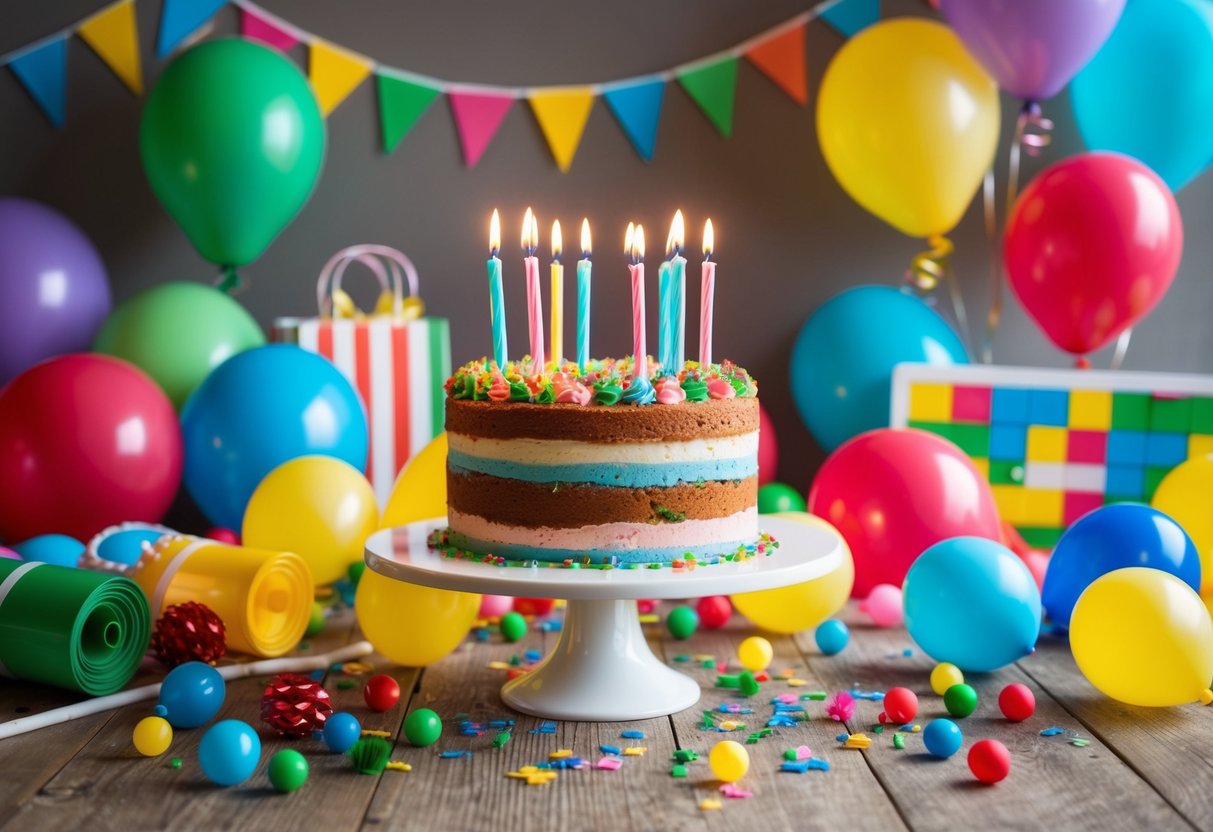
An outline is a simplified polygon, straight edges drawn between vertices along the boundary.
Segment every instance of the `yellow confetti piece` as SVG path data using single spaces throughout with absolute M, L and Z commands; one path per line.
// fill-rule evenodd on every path
M 390 761 L 386 764 L 385 769 L 389 770 L 405 772 L 409 772 L 413 769 L 410 764 L 400 761 Z
M 529 786 L 544 786 L 549 784 L 556 777 L 547 778 L 536 775 L 527 778 L 525 783 Z
M 787 680 L 787 684 L 792 687 L 799 687 L 804 686 L 807 684 L 806 680 L 798 678 L 791 678 Z
M 659 616 L 655 614 L 643 614 L 639 616 L 639 622 L 642 624 L 651 624 L 658 623 L 660 620 Z
M 699 808 L 704 811 L 719 810 L 721 809 L 723 804 L 720 800 L 710 798 L 702 800 L 699 804 Z
M 562 749 L 550 752 L 549 759 L 561 759 L 568 758 L 573 756 L 573 751 L 569 749 Z
M 361 730 L 361 736 L 368 736 L 385 738 L 389 738 L 392 736 L 390 732 L 382 730 L 366 729 Z
M 519 779 L 523 780 L 529 785 L 544 785 L 556 779 L 558 775 L 556 771 L 545 769 L 541 769 L 535 766 L 523 766 L 519 770 L 505 773 L 506 778 Z
M 916 724 L 911 727 L 911 732 L 916 733 L 920 733 L 922 729 L 920 725 Z
M 737 729 L 741 723 L 729 720 L 725 720 L 719 724 L 719 728 L 725 731 L 732 731 Z
M 508 670 L 512 668 L 508 663 L 501 661 L 490 661 L 487 666 L 489 669 L 496 670 Z
M 347 662 L 342 665 L 342 672 L 347 675 L 364 675 L 374 670 L 374 666 L 365 662 Z
M 871 738 L 864 734 L 859 733 L 849 735 L 843 746 L 844 748 L 855 749 L 865 749 L 871 746 L 872 742 Z
M 714 661 L 715 657 L 710 654 L 694 654 L 691 659 L 696 662 L 700 662 L 710 660 Z
M 646 753 L 647 749 L 646 747 L 634 746 L 623 749 L 623 756 L 642 756 Z

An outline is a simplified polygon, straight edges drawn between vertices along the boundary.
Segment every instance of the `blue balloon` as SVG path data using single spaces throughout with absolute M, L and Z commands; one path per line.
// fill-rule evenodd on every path
M 293 345 L 272 344 L 240 352 L 217 367 L 190 396 L 180 413 L 184 446 L 184 484 L 197 504 L 213 525 L 240 530 L 246 505 L 258 484 L 274 467 L 303 455 L 325 455 L 341 459 L 363 472 L 367 463 L 368 429 L 366 413 L 355 389 L 329 360 Z
M 963 735 L 959 727 L 949 719 L 939 718 L 929 722 L 923 731 L 923 740 L 926 750 L 935 757 L 946 758 L 952 756 L 960 749 L 963 739 Z
M 247 723 L 237 720 L 223 720 L 210 727 L 203 736 L 198 749 L 199 764 L 205 776 L 214 783 L 223 786 L 232 786 L 242 782 L 252 775 L 258 764 L 261 753 L 261 743 L 256 731 Z
M 849 629 L 845 623 L 835 619 L 829 619 L 818 626 L 815 632 L 815 640 L 823 655 L 830 656 L 838 654 L 847 646 L 849 639 Z
M 1033 652 L 1041 627 L 1041 599 L 1036 583 L 1023 561 L 1002 544 L 980 537 L 954 537 L 931 546 L 915 560 L 907 574 L 903 588 L 905 623 L 910 636 L 933 660 L 955 664 L 964 671 L 994 671 Z
M 158 702 L 166 711 L 164 716 L 171 725 L 178 728 L 192 728 L 200 726 L 213 719 L 223 704 L 225 696 L 225 681 L 214 667 L 199 661 L 190 661 L 173 668 L 166 676 L 161 685 Z
M 152 544 L 168 532 L 162 527 L 140 524 L 129 524 L 129 526 L 107 534 L 96 547 L 96 556 L 102 560 L 133 567 L 142 556 L 144 543 Z
M 74 538 L 60 534 L 43 534 L 11 546 L 25 561 L 37 561 L 65 567 L 77 567 L 80 556 L 85 552 L 85 545 Z
M 345 753 L 358 741 L 361 735 L 361 726 L 356 717 L 346 712 L 338 712 L 330 715 L 326 721 L 323 730 L 323 739 L 328 748 L 337 753 Z
M 1058 541 L 1050 558 L 1042 588 L 1042 602 L 1049 619 L 1058 626 L 1068 629 L 1071 614 L 1080 595 L 1095 580 L 1108 572 L 1127 567 L 1147 567 L 1156 568 L 1174 575 L 1199 592 L 1202 578 L 1199 555 L 1191 539 L 1180 525 L 1167 515 L 1146 505 L 1137 503 L 1118 503 L 1101 507 L 1081 517 L 1066 530 Z
M 895 288 L 883 286 L 861 286 L 841 292 L 816 310 L 805 324 L 794 345 L 791 357 L 790 388 L 802 419 L 821 447 L 830 452 L 852 437 L 869 430 L 889 426 L 890 386 L 894 365 L 907 361 L 939 365 L 968 364 L 966 347 L 947 322 L 921 300 Z
M 1088 149 L 1118 151 L 1135 157 L 1154 169 L 1175 192 L 1202 172 L 1213 158 L 1213 7 L 1205 0 L 1134 0 L 1126 4 L 1119 22 L 1102 48 L 1071 83 L 1071 99 L 1078 126 Z

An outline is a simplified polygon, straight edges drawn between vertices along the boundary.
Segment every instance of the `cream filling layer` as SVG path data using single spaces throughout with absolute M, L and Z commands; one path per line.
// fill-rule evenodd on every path
M 456 433 L 447 434 L 450 451 L 471 456 L 529 465 L 555 466 L 560 465 L 606 463 L 667 464 L 756 458 L 758 447 L 758 431 L 735 436 L 681 441 L 620 443 L 597 443 L 568 440 L 518 439 L 495 439 L 475 437 Z

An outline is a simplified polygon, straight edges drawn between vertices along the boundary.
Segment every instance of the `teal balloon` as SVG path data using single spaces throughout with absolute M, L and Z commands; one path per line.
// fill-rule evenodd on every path
M 772 482 L 759 487 L 757 494 L 757 509 L 760 514 L 780 513 L 792 511 L 803 512 L 807 510 L 806 501 L 803 495 L 793 487 L 784 483 Z
M 890 386 L 894 365 L 905 361 L 939 365 L 968 364 L 966 347 L 947 322 L 920 299 L 895 288 L 883 286 L 860 286 L 840 293 L 821 306 L 807 321 L 793 346 L 789 385 L 802 420 L 823 449 L 832 451 L 848 439 L 872 429 L 889 426 Z
M 1206 0 L 1130 0 L 1107 42 L 1071 83 L 1071 101 L 1084 143 L 1091 149 L 1117 151 L 1139 159 L 1158 173 L 1173 191 L 1178 191 L 1203 171 L 1213 159 L 1213 5 Z
M 147 100 L 140 127 L 140 150 L 146 175 L 156 196 L 205 259 L 224 266 L 239 266 L 255 260 L 303 207 L 312 192 L 323 164 L 326 140 L 324 119 L 306 78 L 290 60 L 277 51 L 241 38 L 207 41 L 184 52 L 166 68 Z

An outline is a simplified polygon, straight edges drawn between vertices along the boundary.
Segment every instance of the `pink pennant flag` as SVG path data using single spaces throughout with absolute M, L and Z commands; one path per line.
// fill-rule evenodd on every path
M 260 42 L 285 52 L 299 43 L 299 38 L 269 20 L 261 17 L 244 7 L 241 16 L 241 35 L 248 39 Z
M 447 94 L 467 167 L 472 167 L 476 165 L 500 126 L 506 114 L 514 102 L 514 98 L 508 95 L 452 92 Z

